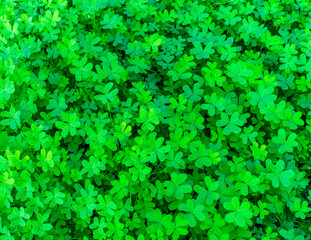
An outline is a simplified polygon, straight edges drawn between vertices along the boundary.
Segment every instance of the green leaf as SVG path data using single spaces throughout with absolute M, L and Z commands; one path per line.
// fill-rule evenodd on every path
M 100 101 L 104 104 L 105 104 L 109 101 L 112 102 L 114 101 L 116 96 L 118 92 L 118 90 L 117 88 L 112 90 L 111 92 L 111 90 L 113 86 L 113 83 L 110 82 L 105 85 L 106 86 L 98 85 L 95 88 L 95 90 L 102 93 L 102 95 L 97 95 L 93 98 L 96 98 L 94 99 Z
M 212 49 L 213 45 L 213 42 L 210 42 L 205 45 L 204 49 L 199 41 L 197 41 L 193 44 L 195 48 L 190 50 L 190 53 L 197 56 L 195 57 L 199 60 L 205 58 L 203 59 L 207 59 L 211 56 L 210 55 L 214 53 L 215 51 L 216 50 Z
M 292 169 L 286 170 L 285 169 L 285 164 L 283 160 L 279 160 L 275 165 L 271 165 L 272 171 L 272 173 L 268 173 L 266 178 L 272 181 L 272 185 L 274 188 L 278 188 L 279 186 L 280 181 L 281 183 L 284 187 L 289 187 L 291 182 L 290 179 L 292 179 L 294 176 L 295 175 Z
M 233 197 L 230 202 L 225 202 L 224 204 L 224 208 L 230 211 L 230 213 L 227 213 L 225 217 L 225 220 L 229 223 L 236 223 L 238 226 L 243 227 L 246 225 L 248 220 L 252 218 L 253 215 L 251 210 L 250 209 L 250 205 L 248 201 L 242 201 L 241 205 L 240 202 L 238 198 L 237 197 Z
M 272 137 L 272 142 L 273 142 L 278 145 L 279 145 L 278 151 L 282 154 L 286 152 L 293 152 L 293 148 L 298 146 L 298 142 L 295 140 L 297 136 L 297 134 L 291 132 L 287 137 L 286 131 L 283 129 L 279 129 L 278 132 L 278 136 Z
M 90 73 L 93 67 L 93 64 L 91 63 L 87 63 L 88 58 L 84 57 L 79 61 L 75 59 L 73 62 L 73 65 L 77 68 L 70 68 L 70 73 L 74 74 L 77 81 L 80 81 L 89 77 L 90 75 Z
M 15 92 L 15 88 L 13 82 L 11 81 L 7 81 L 3 84 L 4 85 L 0 87 L 0 99 L 1 101 L 4 97 L 5 100 L 9 100 L 11 95 Z
M 261 84 L 258 88 L 258 93 L 256 92 L 250 92 L 249 95 L 251 98 L 251 102 L 250 100 L 251 105 L 258 105 L 259 108 L 263 108 L 268 105 L 268 106 L 274 103 L 274 100 L 276 100 L 276 95 L 273 95 L 274 89 L 272 86 L 266 87 L 265 86 Z
M 143 129 L 147 129 L 151 131 L 153 131 L 155 127 L 154 126 L 154 125 L 158 125 L 160 122 L 158 117 L 157 116 L 156 110 L 153 108 L 149 109 L 149 113 L 146 109 L 142 108 L 141 108 L 139 112 L 139 118 L 137 118 L 137 122 L 139 123 L 143 123 L 142 127 Z
M 57 99 L 51 99 L 49 105 L 48 104 L 47 109 L 53 109 L 53 111 L 51 113 L 52 116 L 59 116 L 63 113 L 63 109 L 64 110 L 69 106 L 65 103 L 65 99 L 63 98 L 58 98 L 60 99 L 55 100 Z
M 5 111 L 1 112 L 1 116 L 7 118 L 0 121 L 0 124 L 6 126 L 10 126 L 10 128 L 14 130 L 15 128 L 16 130 L 17 126 L 21 124 L 21 122 L 20 118 L 21 112 L 19 111 L 16 112 L 14 108 L 15 107 L 11 107 L 9 111 Z
M 230 119 L 227 113 L 221 113 L 221 119 L 216 122 L 216 125 L 219 127 L 225 127 L 223 130 L 223 131 L 225 135 L 229 135 L 232 133 L 233 133 L 237 134 L 241 132 L 241 126 L 245 125 L 244 124 L 243 120 L 239 119 L 240 116 L 238 112 L 235 112 L 231 115 Z
M 237 82 L 243 85 L 244 85 L 247 83 L 247 79 L 253 76 L 253 71 L 249 69 L 247 69 L 247 64 L 241 61 L 236 62 L 238 63 L 233 63 L 227 67 L 228 71 L 227 72 L 228 77 L 230 77 L 231 78 L 233 82 Z
M 168 196 L 172 196 L 174 194 L 175 197 L 179 200 L 183 199 L 186 193 L 190 193 L 192 191 L 192 187 L 189 185 L 183 183 L 185 183 L 187 179 L 187 175 L 186 174 L 182 174 L 178 175 L 177 173 L 172 173 L 171 177 L 171 181 L 166 181 L 164 184 L 166 187 L 164 194 Z
M 296 212 L 295 215 L 297 218 L 305 219 L 306 217 L 306 213 L 309 213 L 311 210 L 311 208 L 308 207 L 308 202 L 306 201 L 301 201 L 300 199 L 296 199 L 292 205 L 290 206 L 290 210 L 294 212 Z
M 14 207 L 11 214 L 9 216 L 8 214 L 8 219 L 11 220 L 12 225 L 16 227 L 19 226 L 24 227 L 26 225 L 26 221 L 24 220 L 28 220 L 30 217 L 28 213 L 26 213 L 24 208 L 22 207 L 20 208 Z
M 207 217 L 201 212 L 204 210 L 204 206 L 198 203 L 192 199 L 188 199 L 185 205 L 184 203 L 183 203 L 179 205 L 179 209 L 182 211 L 186 212 L 187 214 L 182 215 L 181 219 L 187 221 L 189 226 L 191 227 L 195 227 L 197 224 L 197 219 L 198 221 L 202 221 Z
M 61 115 L 64 121 L 60 121 L 56 122 L 56 127 L 62 130 L 62 131 L 61 135 L 66 138 L 69 132 L 71 136 L 73 136 L 77 134 L 77 128 L 79 128 L 81 124 L 79 120 L 79 118 L 76 114 L 76 113 L 71 114 L 64 112 Z

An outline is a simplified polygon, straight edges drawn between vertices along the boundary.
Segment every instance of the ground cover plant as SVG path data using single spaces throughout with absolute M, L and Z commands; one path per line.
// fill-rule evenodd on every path
M 140 240 L 158 239 L 265 240 L 296 240 L 311 239 L 311 189 L 310 185 L 311 115 L 311 5 L 309 0 L 90 0 L 1 0 L 0 6 L 0 240 L 38 239 L 51 240 L 87 239 Z

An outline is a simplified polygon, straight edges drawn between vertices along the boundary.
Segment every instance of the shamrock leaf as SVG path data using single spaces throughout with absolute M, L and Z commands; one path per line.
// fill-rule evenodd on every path
M 92 224 L 90 225 L 90 229 L 94 230 L 93 231 L 94 238 L 99 239 L 101 239 L 99 238 L 105 234 L 105 233 L 104 229 L 107 228 L 106 222 L 104 217 L 98 218 L 99 217 L 95 217 Z
M 149 161 L 153 163 L 155 163 L 159 158 L 160 162 L 161 162 L 165 161 L 166 157 L 166 155 L 165 154 L 169 152 L 171 148 L 171 146 L 170 145 L 162 146 L 164 139 L 163 137 L 159 138 L 156 139 L 156 134 L 152 134 L 148 140 L 149 146 L 142 151 L 142 154 L 151 154 L 146 158 L 145 162 Z
M 104 197 L 101 195 L 99 195 L 98 198 L 99 204 L 97 205 L 97 209 L 101 211 L 105 217 L 108 213 L 108 215 L 113 216 L 116 209 L 117 209 L 117 205 L 116 204 L 109 195 L 105 195 Z
M 77 59 L 73 60 L 73 65 L 77 68 L 70 68 L 70 73 L 74 74 L 77 81 L 82 81 L 80 80 L 88 78 L 93 67 L 93 64 L 91 63 L 87 63 L 87 57 L 83 57 L 80 61 L 76 60 Z
M 146 52 L 150 52 L 152 49 L 152 52 L 158 52 L 158 48 L 161 44 L 162 43 L 162 39 L 160 38 L 158 34 L 154 34 L 149 37 L 150 36 L 146 36 L 145 39 L 146 43 L 144 43 L 143 42 L 142 47 L 146 49 L 145 50 Z
M 280 60 L 283 64 L 278 67 L 282 70 L 285 70 L 286 73 L 290 73 L 292 71 L 296 71 L 297 69 L 297 67 L 295 63 L 297 62 L 297 57 L 288 55 L 286 55 L 282 58 L 280 58 Z
M 79 128 L 81 124 L 79 120 L 79 118 L 76 114 L 76 113 L 71 114 L 63 112 L 61 115 L 64 121 L 65 122 L 61 121 L 56 122 L 56 127 L 63 130 L 62 131 L 61 135 L 66 138 L 69 132 L 71 136 L 72 136 L 76 135 L 77 131 L 77 128 Z
M 97 95 L 93 98 L 96 98 L 94 99 L 100 101 L 104 104 L 106 104 L 108 101 L 113 102 L 115 99 L 118 92 L 118 90 L 117 88 L 112 90 L 111 92 L 111 90 L 113 86 L 113 83 L 110 82 L 105 85 L 106 86 L 99 85 L 95 86 L 95 90 L 98 91 L 102 93 L 102 95 Z
M 152 131 L 155 129 L 154 125 L 158 125 L 160 122 L 155 109 L 153 108 L 149 109 L 149 114 L 148 111 L 146 109 L 142 108 L 141 108 L 139 112 L 139 118 L 137 118 L 137 122 L 139 123 L 143 123 L 142 127 L 143 131 L 145 129 Z
M 101 124 L 97 123 L 95 125 L 96 130 L 93 130 L 93 128 L 89 127 L 86 129 L 87 139 L 86 137 L 86 142 L 87 144 L 91 144 L 95 147 L 101 144 L 101 143 L 105 143 L 105 142 L 107 138 L 108 131 L 103 129 L 103 127 Z
M 124 176 L 126 175 L 121 175 L 120 178 L 120 180 L 115 180 L 111 182 L 111 183 L 113 187 L 110 191 L 110 193 L 114 195 L 115 194 L 118 199 L 122 199 L 123 197 L 127 196 L 129 192 L 128 193 L 128 188 L 126 188 L 129 184 L 129 180 Z
M 208 62 L 207 65 L 207 67 L 203 67 L 201 70 L 203 76 L 205 80 L 205 84 L 208 86 L 213 87 L 216 85 L 220 87 L 224 85 L 222 84 L 226 81 L 226 77 L 225 77 L 220 69 L 217 69 L 217 62 L 211 63 L 212 62 Z
M 193 190 L 199 194 L 197 199 L 200 201 L 204 202 L 208 205 L 211 205 L 220 198 L 220 196 L 217 192 L 219 186 L 219 182 L 215 181 L 213 181 L 211 177 L 207 176 L 204 179 L 204 184 L 203 186 L 199 185 L 195 185 Z
M 11 95 L 15 92 L 15 88 L 13 82 L 11 81 L 6 81 L 5 83 L 0 85 L 0 99 L 1 101 L 4 97 L 5 100 L 9 100 Z
M 11 25 L 10 22 L 6 21 L 8 22 L 4 22 L 5 29 L 6 29 L 9 34 L 8 38 L 9 37 L 10 38 L 14 38 L 14 36 L 19 34 L 18 28 L 18 24 L 16 21 L 15 23 Z
M 204 210 L 204 206 L 200 204 L 199 204 L 193 199 L 188 199 L 186 203 L 181 203 L 179 206 L 179 210 L 186 212 L 186 214 L 182 215 L 181 214 L 181 219 L 187 221 L 189 226 L 191 227 L 195 227 L 197 224 L 197 220 L 201 221 L 205 221 L 203 220 L 207 217 L 201 212 Z
M 46 13 L 46 18 L 52 22 L 52 25 L 53 27 L 57 25 L 55 24 L 61 20 L 61 18 L 59 16 L 59 12 L 57 9 L 53 14 L 52 16 L 52 12 L 49 10 L 47 10 Z
M 83 160 L 82 162 L 83 168 L 81 171 L 82 176 L 83 174 L 88 173 L 87 176 L 88 178 L 93 177 L 93 175 L 97 175 L 101 172 L 100 171 L 107 169 L 106 168 L 105 164 L 106 162 L 103 155 L 103 159 L 99 159 L 93 156 L 91 156 L 89 160 L 90 161 Z
M 249 194 L 249 190 L 253 191 L 251 192 L 255 192 L 259 191 L 258 184 L 259 186 L 259 179 L 255 176 L 254 176 L 248 171 L 241 173 L 238 174 L 238 181 L 235 185 L 235 187 L 239 190 L 240 190 L 242 195 L 246 196 Z
M 21 124 L 21 122 L 20 118 L 21 112 L 19 111 L 16 112 L 14 108 L 15 107 L 11 107 L 9 111 L 5 111 L 1 112 L 1 116 L 4 117 L 8 118 L 0 121 L 0 124 L 6 126 L 10 126 L 10 128 L 14 130 L 17 126 Z
M 295 140 L 297 136 L 297 134 L 291 132 L 287 137 L 286 131 L 283 129 L 279 129 L 278 134 L 278 136 L 276 136 L 272 137 L 272 142 L 278 145 L 279 145 L 278 151 L 282 154 L 286 152 L 293 152 L 293 148 L 298 146 L 298 142 Z
M 14 207 L 11 214 L 8 215 L 8 219 L 11 220 L 11 224 L 16 227 L 19 226 L 24 227 L 26 224 L 25 220 L 28 220 L 30 217 L 28 213 L 26 213 L 24 208 L 22 207 L 20 208 Z
M 295 174 L 294 173 L 292 169 L 285 170 L 285 163 L 283 160 L 279 160 L 275 165 L 271 164 L 270 169 L 271 167 L 272 172 L 267 174 L 267 179 L 271 180 L 272 181 L 272 185 L 274 188 L 278 188 L 280 182 L 285 187 L 289 187 L 290 185 L 290 179 L 294 177 Z
M 178 215 L 175 219 L 175 224 L 173 224 L 168 228 L 166 233 L 170 236 L 172 233 L 172 238 L 175 239 L 179 239 L 180 236 L 186 236 L 188 233 L 187 226 L 188 224 L 186 220 L 181 220 L 183 219 L 179 216 Z
M 123 17 L 116 14 L 111 16 L 109 14 L 105 14 L 103 17 L 103 19 L 100 23 L 102 26 L 103 24 L 103 29 L 111 29 L 116 28 L 124 23 L 121 22 Z
M 193 90 L 190 89 L 187 85 L 183 87 L 183 90 L 186 92 L 183 94 L 185 99 L 187 99 L 187 100 L 192 102 L 196 101 L 200 101 L 201 99 L 200 95 L 202 95 L 204 91 L 201 88 L 200 90 L 200 86 L 199 83 L 195 83 L 193 87 Z
M 210 55 L 214 53 L 215 51 L 216 50 L 212 49 L 213 45 L 213 42 L 208 42 L 204 48 L 204 49 L 199 41 L 197 41 L 193 44 L 195 48 L 190 50 L 190 53 L 197 56 L 195 57 L 199 60 L 203 58 L 206 59 L 210 57 Z
M 191 161 L 195 161 L 195 166 L 198 168 L 209 167 L 213 165 L 217 165 L 221 160 L 221 159 L 218 152 L 214 152 L 213 150 L 206 148 L 204 144 L 200 144 L 200 145 L 195 147 L 191 147 L 190 150 L 191 153 L 188 158 Z
M 141 43 L 142 42 L 136 41 L 132 42 L 130 42 L 128 43 L 128 47 L 125 53 L 130 55 L 131 58 L 135 58 L 137 56 L 142 57 L 144 54 L 144 50 Z
M 124 228 L 124 224 L 121 223 L 118 219 L 114 219 L 114 221 L 112 222 L 108 222 L 107 225 L 108 231 L 106 233 L 107 236 L 109 237 L 113 236 L 112 240 L 113 239 L 122 239 L 123 235 L 124 237 L 124 232 L 121 230 Z
M 260 201 L 258 201 L 258 207 L 257 205 L 253 205 L 252 207 L 254 211 L 254 216 L 258 216 L 259 215 L 262 220 L 263 218 L 264 220 L 265 216 L 269 215 L 269 211 L 267 210 L 267 206 L 268 204 L 264 202 Z
M 240 116 L 238 112 L 234 112 L 231 116 L 230 119 L 227 113 L 221 113 L 221 119 L 216 122 L 217 127 L 221 127 L 225 126 L 225 129 L 224 127 L 223 131 L 225 135 L 229 135 L 232 133 L 233 133 L 237 134 L 241 132 L 241 126 L 245 125 L 244 124 L 243 120 L 242 120 L 239 118 Z
M 48 167 L 53 168 L 55 164 L 55 160 L 57 160 L 57 158 L 53 157 L 53 153 L 50 151 L 47 152 L 47 154 L 45 149 L 41 149 L 41 154 L 37 157 L 39 161 L 37 164 L 37 166 L 42 167 L 42 169 L 44 172 L 48 172 Z
M 238 53 L 241 49 L 241 47 L 240 46 L 236 47 L 232 47 L 231 45 L 227 44 L 225 44 L 224 47 L 221 47 L 220 50 L 219 50 L 222 55 L 221 56 L 221 60 L 224 60 L 229 61 L 237 56 L 237 51 Z
M 146 214 L 146 217 L 147 219 L 150 223 L 148 227 L 147 232 L 151 233 L 155 233 L 158 231 L 162 231 L 164 230 L 164 226 L 168 224 L 167 223 L 171 221 L 172 216 L 170 215 L 166 215 L 161 213 L 160 209 L 156 209 L 152 211 L 151 211 Z
M 133 167 L 135 168 L 130 168 L 129 171 L 130 172 L 132 173 L 132 179 L 133 181 L 137 181 L 139 179 L 140 182 L 143 182 L 146 178 L 151 173 L 152 169 L 148 167 L 141 164 L 140 165 Z
M 23 118 L 27 120 L 30 120 L 34 113 L 35 114 L 38 110 L 37 105 L 32 102 L 31 100 L 27 102 L 23 100 L 20 104 L 19 110 L 21 113 L 21 118 Z
M 170 196 L 174 195 L 178 200 L 180 200 L 184 198 L 184 194 L 189 193 L 192 191 L 192 187 L 189 185 L 185 184 L 186 180 L 187 180 L 187 176 L 186 174 L 182 174 L 172 173 L 171 176 L 171 181 L 166 181 L 164 184 L 166 188 L 164 192 L 165 195 Z
M 127 71 L 119 64 L 118 57 L 112 53 L 108 52 L 106 56 L 102 59 L 102 64 L 100 65 L 96 65 L 95 67 L 97 71 L 98 74 L 94 75 L 94 77 L 98 82 L 102 82 L 104 79 L 115 80 L 119 85 L 120 83 L 120 79 L 126 79 L 126 77 Z
M 44 201 L 45 204 L 49 204 L 50 208 L 51 207 L 57 206 L 55 205 L 58 204 L 60 205 L 64 203 L 63 199 L 65 196 L 65 194 L 61 192 L 60 191 L 58 188 L 55 188 L 53 192 L 47 191 L 45 192 L 46 196 L 45 200 Z
M 244 227 L 249 221 L 252 218 L 253 214 L 250 208 L 250 204 L 249 203 L 246 199 L 242 201 L 241 205 L 240 202 L 238 198 L 237 197 L 233 197 L 230 202 L 225 202 L 223 206 L 225 206 L 223 207 L 231 212 L 226 214 L 225 219 L 228 223 L 235 223 L 240 227 Z
M 218 94 L 214 92 L 210 95 L 212 96 L 206 95 L 204 97 L 206 104 L 202 104 L 201 106 L 203 110 L 207 110 L 209 115 L 212 116 L 213 116 L 216 114 L 216 110 L 223 111 L 225 108 L 225 99 L 216 95 Z
M 51 116 L 59 116 L 63 113 L 63 109 L 64 110 L 69 106 L 65 103 L 65 99 L 64 98 L 60 98 L 58 99 L 51 99 L 49 105 L 48 104 L 47 109 L 53 109 L 52 113 L 51 111 Z
M 120 125 L 116 125 L 115 128 L 118 132 L 115 132 L 114 135 L 116 137 L 121 141 L 125 139 L 125 138 L 130 136 L 131 134 L 132 127 L 130 126 L 126 126 L 126 122 L 122 122 Z
M 79 48 L 79 47 L 75 39 L 70 39 L 70 41 L 67 37 L 63 37 L 62 39 L 62 43 L 58 42 L 57 47 L 60 52 L 62 57 L 69 57 L 67 58 L 72 59 L 75 57 L 76 53 L 75 53 Z M 79 61 L 76 60 L 76 63 L 79 64 Z M 56 50 L 51 50 L 53 51 L 57 50 L 55 49 Z
M 251 105 L 258 105 L 259 108 L 264 108 L 265 106 L 273 104 L 274 100 L 276 100 L 276 95 L 273 95 L 274 89 L 272 86 L 265 88 L 265 86 L 261 84 L 258 88 L 258 93 L 256 92 L 250 92 L 249 95 L 251 98 L 251 102 L 250 100 Z
M 248 126 L 250 127 L 244 127 L 243 130 L 244 134 L 243 132 L 240 136 L 242 139 L 243 144 L 247 144 L 250 140 L 251 143 L 255 142 L 255 138 L 259 135 L 258 134 L 257 132 L 251 132 L 255 129 L 254 128 L 253 126 Z
M 244 85 L 247 83 L 247 79 L 250 77 L 252 77 L 254 73 L 253 72 L 252 70 L 248 69 L 246 63 L 245 63 L 241 61 L 236 62 L 238 63 L 233 63 L 228 66 L 227 69 L 228 69 L 227 73 L 228 77 L 231 77 L 233 82 L 237 82 L 243 85 Z
M 169 152 L 168 157 L 168 161 L 167 165 L 168 167 L 172 167 L 176 169 L 184 169 L 185 167 L 185 161 L 181 158 L 183 157 L 183 153 L 181 152 L 177 152 L 176 155 L 174 151 L 172 148 Z
M 295 212 L 295 216 L 298 218 L 305 219 L 306 217 L 306 215 L 305 214 L 310 212 L 311 210 L 311 208 L 308 207 L 308 202 L 306 201 L 301 201 L 300 199 L 296 199 L 292 205 L 290 206 L 290 210 L 294 212 Z

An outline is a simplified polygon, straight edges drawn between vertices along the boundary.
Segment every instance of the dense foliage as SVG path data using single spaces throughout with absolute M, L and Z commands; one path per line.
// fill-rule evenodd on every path
M 50 240 L 89 239 L 138 240 L 161 239 L 262 240 L 277 239 L 298 240 L 311 239 L 311 188 L 309 184 L 310 172 L 311 128 L 311 4 L 308 0 L 70 0 L 1 0 L 0 5 L 0 240 L 39 239 Z

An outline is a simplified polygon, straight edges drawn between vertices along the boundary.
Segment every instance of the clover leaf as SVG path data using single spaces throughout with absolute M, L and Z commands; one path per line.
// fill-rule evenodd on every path
M 250 209 L 250 205 L 248 201 L 242 201 L 242 203 L 240 203 L 239 199 L 236 197 L 234 197 L 230 200 L 232 201 L 226 202 L 224 204 L 224 208 L 230 211 L 230 213 L 226 214 L 225 219 L 228 223 L 236 223 L 238 226 L 243 227 L 247 224 L 253 215 L 252 211 Z

